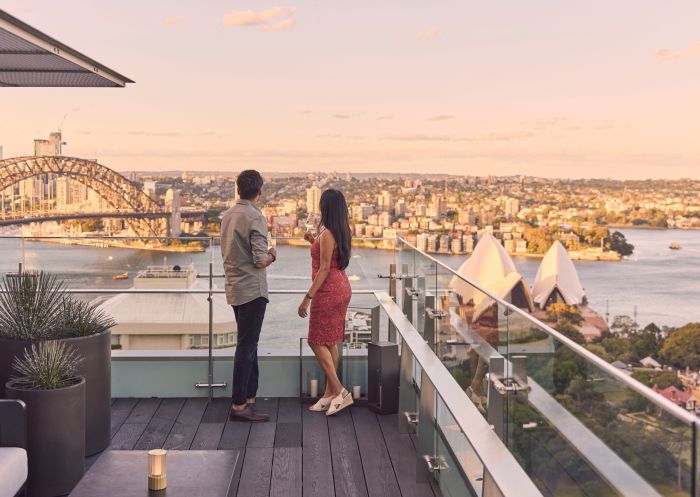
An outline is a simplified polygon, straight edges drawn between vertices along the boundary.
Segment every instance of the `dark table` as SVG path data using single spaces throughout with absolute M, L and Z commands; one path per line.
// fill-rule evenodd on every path
M 234 497 L 235 491 L 231 485 L 239 455 L 238 451 L 168 451 L 166 463 L 167 487 L 164 491 L 149 491 L 147 482 L 148 472 L 148 460 L 147 451 L 107 451 L 98 459 L 71 493 L 69 497 L 225 497 Z

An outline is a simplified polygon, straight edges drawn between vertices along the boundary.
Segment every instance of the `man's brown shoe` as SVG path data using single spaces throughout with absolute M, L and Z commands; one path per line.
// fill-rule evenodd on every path
M 237 410 L 231 406 L 230 418 L 232 421 L 253 422 L 265 422 L 269 421 L 269 415 L 265 414 L 257 413 L 253 407 L 247 405 L 243 410 Z

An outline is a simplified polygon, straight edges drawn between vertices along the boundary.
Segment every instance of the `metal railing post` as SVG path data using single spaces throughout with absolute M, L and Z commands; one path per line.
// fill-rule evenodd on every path
M 416 481 L 421 482 L 428 481 L 431 474 L 430 462 L 436 458 L 436 392 L 435 387 L 426 374 L 421 374 L 421 389 L 416 437 L 417 447 L 416 474 Z
M 213 291 L 213 262 L 209 262 L 209 292 L 207 300 L 208 300 L 208 334 L 209 338 L 208 343 L 208 402 L 211 402 L 213 395 L 214 382 L 213 373 Z
M 437 344 L 438 323 L 442 316 L 436 309 L 436 296 L 431 294 L 426 294 L 425 299 L 424 313 L 425 317 L 425 323 L 423 335 L 426 341 L 433 351 L 436 352 Z
M 506 404 L 506 396 L 496 388 L 496 382 L 497 378 L 505 376 L 505 358 L 501 357 L 492 357 L 489 359 L 488 376 L 488 394 L 487 401 L 488 405 L 487 416 L 488 423 L 493 427 L 494 431 L 502 441 L 506 442 L 505 437 L 505 421 L 504 416 Z
M 400 372 L 399 397 L 398 431 L 403 434 L 414 433 L 418 417 L 416 402 L 416 394 L 413 379 L 413 355 L 405 341 L 400 344 Z
M 397 271 L 396 273 L 397 265 L 394 263 L 390 264 L 389 277 L 389 295 L 396 303 L 397 299 Z M 388 331 L 388 341 L 396 343 L 396 329 L 394 324 L 389 320 Z

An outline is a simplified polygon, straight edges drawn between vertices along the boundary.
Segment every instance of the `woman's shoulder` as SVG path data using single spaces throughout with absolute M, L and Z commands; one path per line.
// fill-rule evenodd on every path
M 321 233 L 319 234 L 318 239 L 320 240 L 324 240 L 331 241 L 334 245 L 336 242 L 335 238 L 331 230 L 327 229 L 323 229 Z

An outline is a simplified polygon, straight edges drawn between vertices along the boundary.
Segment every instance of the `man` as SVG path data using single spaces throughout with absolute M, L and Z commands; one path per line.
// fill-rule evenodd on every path
M 266 220 L 256 204 L 260 198 L 263 182 L 262 176 L 256 170 L 247 170 L 240 173 L 236 181 L 237 189 L 240 198 L 235 205 L 225 212 L 221 224 L 221 245 L 225 278 L 225 286 L 227 301 L 233 307 L 238 329 L 233 376 L 233 402 L 230 414 L 231 420 L 253 422 L 269 421 L 269 416 L 256 411 L 255 406 L 259 375 L 258 368 L 257 349 L 268 298 L 266 268 L 276 260 L 276 250 L 268 247 Z

